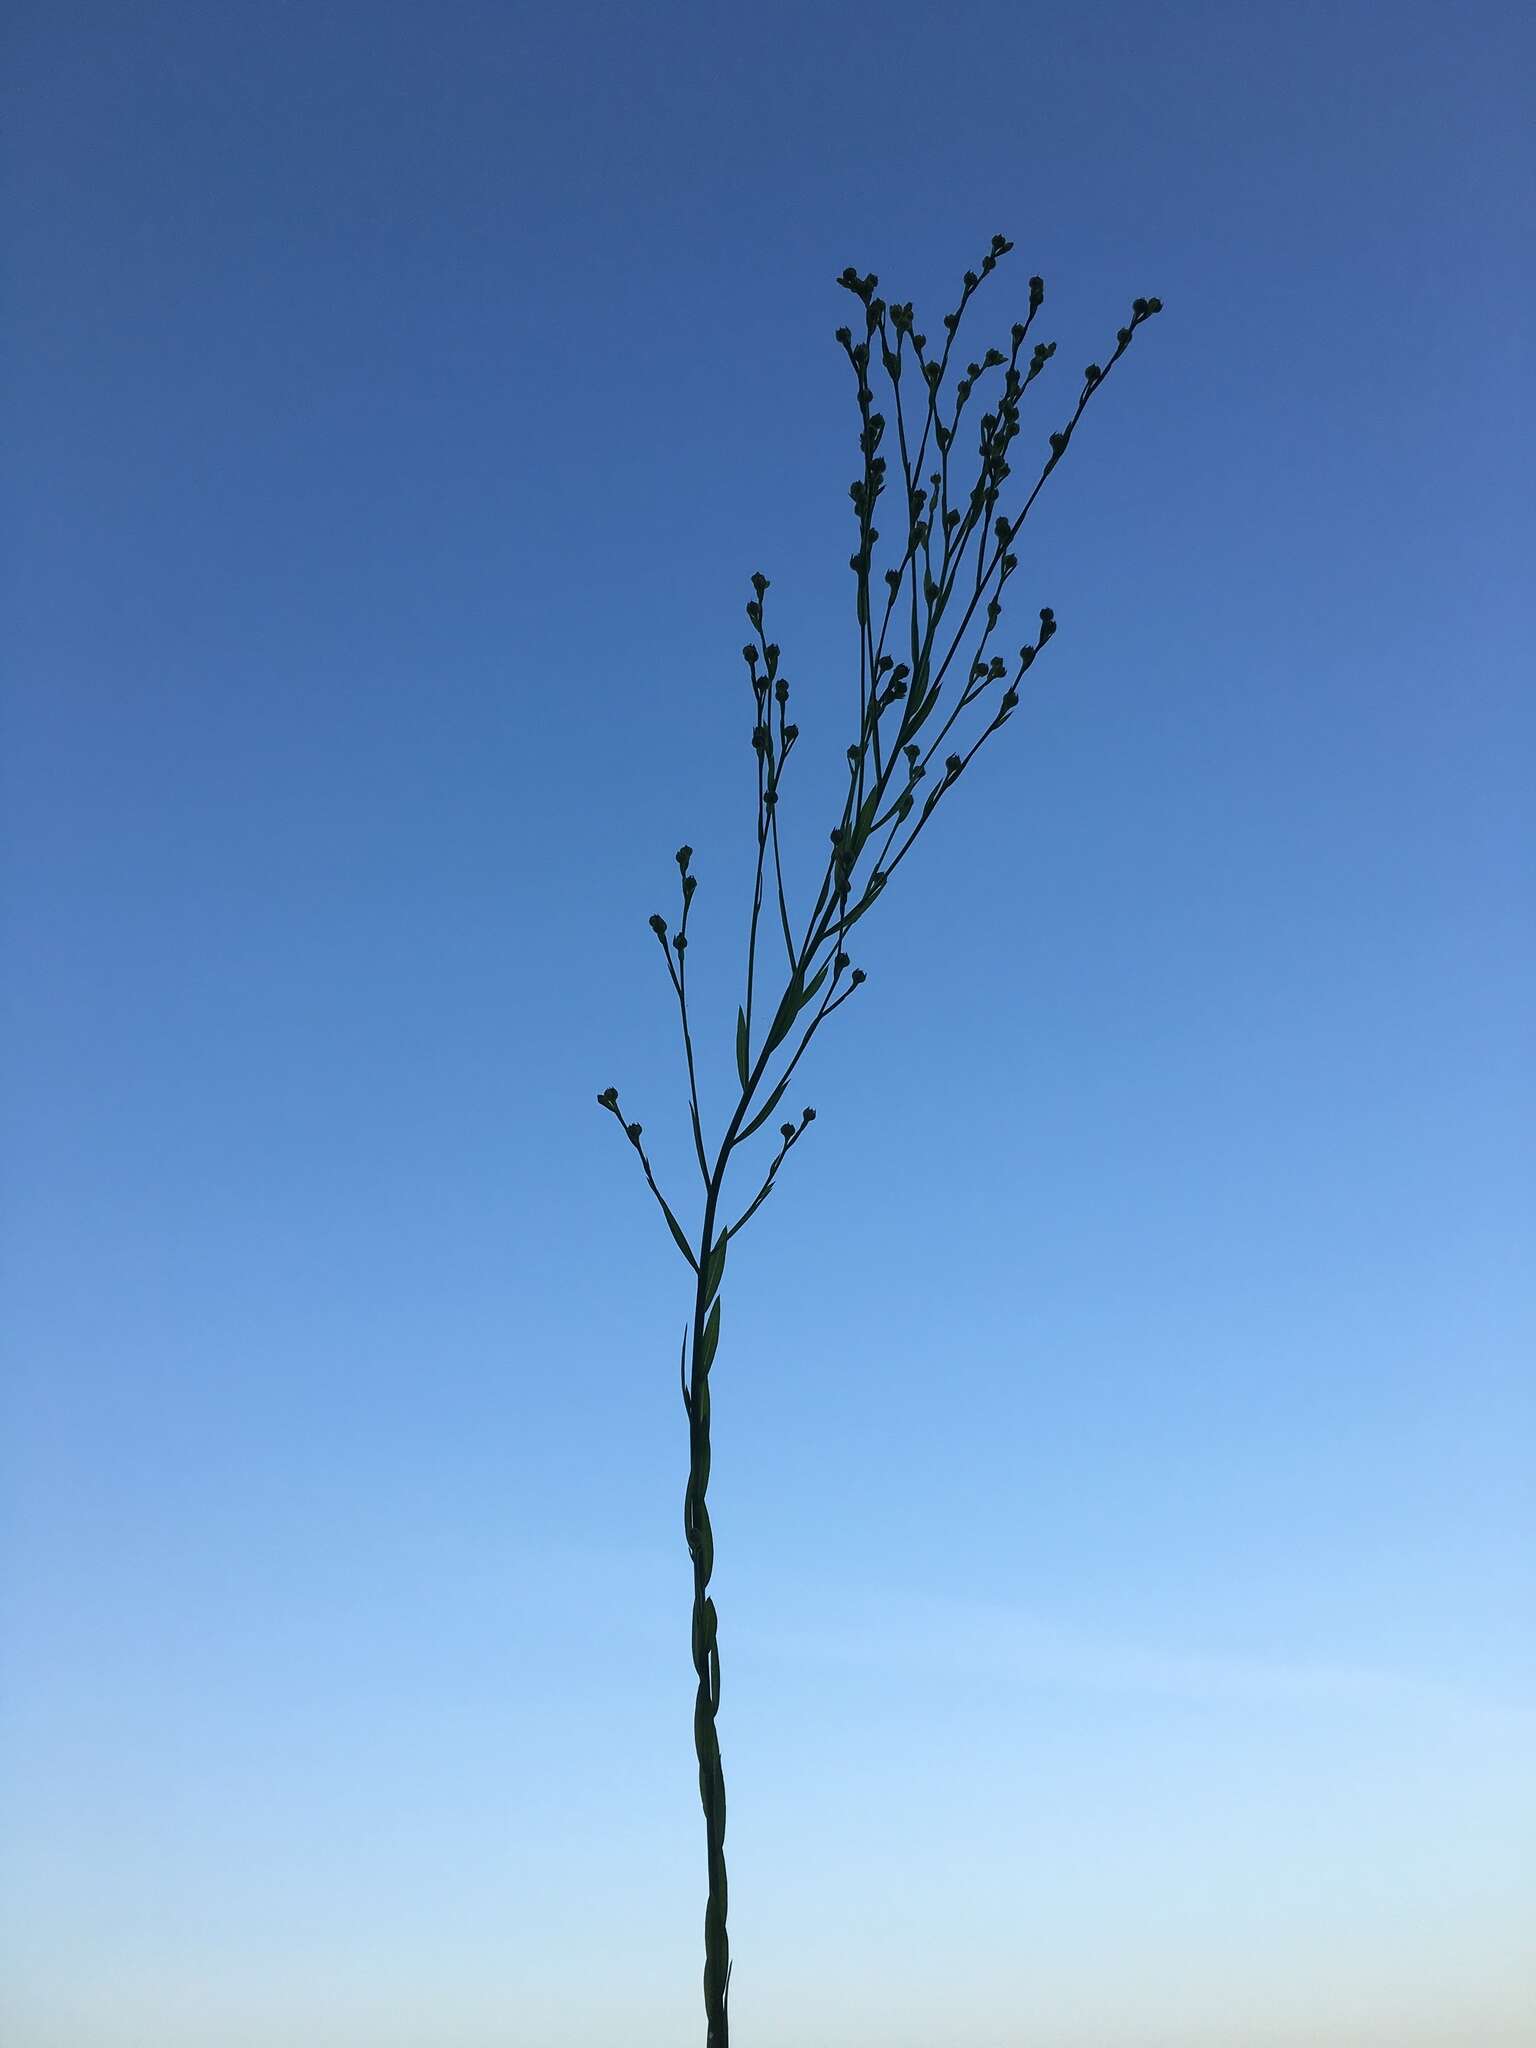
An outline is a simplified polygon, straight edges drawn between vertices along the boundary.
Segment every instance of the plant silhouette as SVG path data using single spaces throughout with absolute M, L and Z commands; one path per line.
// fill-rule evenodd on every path
M 815 1034 L 866 979 L 846 949 L 855 925 L 887 894 L 892 877 L 981 748 L 1016 712 L 1022 680 L 1057 629 L 1052 609 L 1041 609 L 1036 637 L 1007 658 L 993 650 L 1022 527 L 1095 396 L 1161 300 L 1137 298 L 1104 363 L 1087 365 L 1072 413 L 1048 438 L 1048 453 L 1017 510 L 1003 509 L 1027 396 L 1055 353 L 1054 342 L 1027 343 L 1045 298 L 1042 278 L 1030 278 L 1027 317 L 1011 326 L 1010 348 L 991 347 L 952 378 L 959 334 L 973 298 L 1013 245 L 998 234 L 944 319 L 942 343 L 919 331 L 912 306 L 877 297 L 878 278 L 847 268 L 837 280 L 861 305 L 859 328 L 836 331 L 856 380 L 861 472 L 849 488 L 858 532 L 854 554 L 859 684 L 858 733 L 847 749 L 848 786 L 814 903 L 802 926 L 792 916 L 783 878 L 778 807 L 785 771 L 799 741 L 779 646 L 765 636 L 766 576 L 754 575 L 746 613 L 753 635 L 742 651 L 753 702 L 757 784 L 755 881 L 749 922 L 744 996 L 734 1024 L 739 1099 L 712 1153 L 701 1115 L 687 977 L 688 920 L 697 885 L 690 846 L 676 851 L 682 903 L 674 932 L 660 913 L 650 917 L 678 1006 L 689 1082 L 692 1138 L 705 1193 L 697 1239 L 691 1239 L 659 1187 L 638 1122 L 628 1121 L 612 1086 L 596 1098 L 623 1130 L 694 1281 L 693 1309 L 679 1364 L 690 1451 L 683 1524 L 693 1575 L 692 1652 L 697 1681 L 694 1728 L 709 1863 L 703 1984 L 708 2048 L 729 2048 L 725 1785 L 716 1725 L 721 1693 L 717 1608 L 709 1593 L 715 1549 L 707 1503 L 711 1451 L 710 1382 L 721 1330 L 721 1286 L 729 1248 L 774 1188 L 779 1170 L 814 1120 L 813 1108 L 777 1125 L 777 1143 L 753 1199 L 728 1225 L 723 1191 L 731 1159 L 772 1119 Z M 876 573 L 876 506 L 889 491 L 894 499 L 888 566 Z M 784 978 L 770 983 L 758 956 L 783 944 Z M 889 414 L 875 410 L 872 364 L 890 386 Z M 893 442 L 900 472 L 892 477 L 882 447 Z M 990 410 L 977 395 L 985 383 L 997 391 Z M 960 441 L 971 401 L 974 440 Z

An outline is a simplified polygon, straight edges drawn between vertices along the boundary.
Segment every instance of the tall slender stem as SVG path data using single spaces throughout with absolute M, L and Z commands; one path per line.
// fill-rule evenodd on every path
M 709 1186 L 701 1243 L 702 1251 L 692 1332 L 690 1370 L 685 1402 L 689 1419 L 690 1461 L 684 1508 L 685 1534 L 693 1568 L 692 1646 L 697 1682 L 694 1724 L 700 1791 L 706 1826 L 708 1893 L 705 1920 L 704 1996 L 707 2019 L 707 2048 L 728 2048 L 727 1990 L 730 1966 L 727 1926 L 728 1887 L 724 1850 L 726 1808 L 723 1772 L 716 1722 L 721 1695 L 716 1609 L 707 1592 L 713 1568 L 713 1538 L 706 1497 L 710 1469 L 710 1416 L 709 1371 L 713 1354 L 706 1346 L 708 1291 L 721 1172 L 718 1168 Z
M 853 928 L 880 896 L 942 799 L 1017 705 L 1021 680 L 1055 630 L 1054 612 L 1043 607 L 1038 641 L 1023 646 L 995 713 L 966 749 L 948 755 L 915 823 L 908 824 L 919 784 L 962 713 L 1010 673 L 1007 661 L 987 651 L 1003 610 L 1004 586 L 1018 565 L 1012 550 L 1025 520 L 1064 453 L 1087 404 L 1161 300 L 1137 299 L 1105 366 L 1088 365 L 1075 411 L 1049 440 L 1050 454 L 1019 512 L 1012 518 L 996 515 L 1024 395 L 1056 349 L 1039 342 L 1023 373 L 1018 358 L 1044 294 L 1043 280 L 1031 278 L 1029 319 L 1012 325 L 1012 353 L 990 348 L 956 385 L 953 414 L 940 415 L 939 403 L 960 321 L 981 279 L 1013 245 L 999 234 L 944 322 L 947 339 L 935 358 L 913 324 L 913 308 L 875 298 L 876 277 L 847 269 L 838 281 L 865 305 L 865 340 L 844 327 L 836 333 L 857 375 L 864 475 L 850 487 L 858 519 L 859 725 L 841 817 L 798 951 L 784 883 L 778 820 L 781 774 L 799 731 L 785 716 L 790 686 L 762 624 L 767 578 L 755 573 L 746 612 L 757 642 L 743 648 L 753 691 L 758 779 L 757 841 L 744 1002 L 737 1019 L 736 1057 L 741 1093 L 712 1166 L 706 1149 L 686 986 L 691 847 L 677 850 L 683 893 L 682 925 L 671 942 L 662 916 L 650 917 L 678 1000 L 688 1070 L 690 1121 L 706 1198 L 698 1246 L 692 1245 L 655 1179 L 638 1122 L 626 1122 L 614 1087 L 596 1098 L 625 1131 L 678 1248 L 697 1278 L 694 1309 L 679 1363 L 690 1445 L 683 1525 L 692 1568 L 692 1651 L 697 1683 L 694 1728 L 708 1864 L 703 1985 L 709 2048 L 730 2048 L 727 2000 L 731 1973 L 725 1852 L 726 1798 L 717 1724 L 722 1687 L 717 1612 L 709 1592 L 715 1553 L 707 1496 L 711 1465 L 710 1378 L 720 1335 L 720 1292 L 727 1249 L 770 1194 L 784 1160 L 816 1115 L 811 1106 L 778 1127 L 781 1141 L 756 1196 L 732 1225 L 720 1224 L 722 1192 L 730 1159 L 772 1116 L 819 1025 L 866 979 L 842 948 Z M 881 361 L 893 387 L 904 496 L 900 563 L 884 573 L 888 592 L 877 632 L 871 577 L 877 503 L 885 489 L 884 418 L 874 411 L 868 371 L 877 336 Z M 776 905 L 786 948 L 789 978 L 754 1058 L 757 951 L 770 840 Z M 979 422 L 978 480 L 962 506 L 950 500 L 950 455 L 971 390 L 985 370 L 1004 369 L 1003 394 Z M 936 733 L 927 723 L 985 596 L 985 623 L 966 678 Z M 900 385 L 905 345 L 923 380 L 922 432 L 914 455 Z M 884 652 L 904 586 L 911 612 L 910 665 Z M 953 636 L 947 614 L 973 541 L 976 549 L 973 585 Z M 780 1047 L 788 1049 L 776 1083 L 765 1086 Z M 921 478 L 931 436 L 938 468 Z M 904 699 L 893 733 L 879 724 Z M 855 889 L 866 848 L 875 856 Z M 767 1098 L 752 1115 L 759 1086 Z

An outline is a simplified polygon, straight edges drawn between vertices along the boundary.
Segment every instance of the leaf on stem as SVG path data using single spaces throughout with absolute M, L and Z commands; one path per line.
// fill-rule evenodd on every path
M 703 1298 L 706 1303 L 712 1302 L 720 1287 L 727 1251 L 728 1230 L 722 1230 L 720 1237 L 709 1254 L 704 1273 Z
M 745 1089 L 748 1083 L 749 1071 L 749 1048 L 748 1031 L 744 1009 L 739 1007 L 735 1042 L 736 1062 L 741 1086 Z
M 797 972 L 792 978 L 779 1005 L 765 1042 L 764 1052 L 770 1052 L 778 1046 L 787 1035 L 798 1012 L 803 995 L 801 977 Z
M 770 1052 L 778 1046 L 788 1034 L 801 1010 L 812 1000 L 822 984 L 828 970 L 825 963 L 808 985 L 804 985 L 799 970 L 794 974 L 780 1004 L 765 1044 L 765 1052 Z
M 697 1260 L 690 1244 L 669 1205 L 658 1195 L 669 1228 L 678 1246 L 691 1268 L 697 1273 Z
M 790 1078 L 787 1074 L 770 1096 L 762 1109 L 752 1121 L 740 1134 L 738 1142 L 743 1142 L 757 1131 L 771 1115 L 784 1094 Z
M 717 1348 L 720 1325 L 721 1305 L 718 1297 L 713 1304 L 701 1338 L 695 1363 L 699 1374 L 707 1374 L 712 1364 Z
M 883 885 L 883 876 L 878 879 L 872 875 L 864 897 L 856 907 L 842 922 L 839 929 L 845 935 L 871 906 L 879 894 Z

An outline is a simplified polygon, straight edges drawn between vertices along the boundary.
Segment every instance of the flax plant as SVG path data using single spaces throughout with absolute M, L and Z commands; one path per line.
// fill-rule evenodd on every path
M 1007 657 L 994 649 L 1023 523 L 1067 451 L 1085 411 L 1161 301 L 1137 298 L 1103 363 L 1087 365 L 1072 411 L 1053 432 L 1027 491 L 1009 490 L 1029 392 L 1055 355 L 1055 342 L 1029 341 L 1045 297 L 1043 279 L 1029 278 L 1027 317 L 1012 325 L 1009 342 L 959 366 L 958 338 L 973 298 L 1013 245 L 998 234 L 942 321 L 942 341 L 919 331 L 912 305 L 877 297 L 878 278 L 847 268 L 837 281 L 860 305 L 857 326 L 836 331 L 854 377 L 862 468 L 849 489 L 858 536 L 852 557 L 858 654 L 858 728 L 846 751 L 847 787 L 815 898 L 803 922 L 792 917 L 781 852 L 780 797 L 801 730 L 789 717 L 790 683 L 765 623 L 766 576 L 753 575 L 744 660 L 753 705 L 757 792 L 755 878 L 747 935 L 744 995 L 735 1020 L 734 1056 L 739 1095 L 716 1145 L 705 1139 L 687 976 L 690 913 L 697 887 L 689 845 L 677 849 L 681 904 L 674 931 L 659 912 L 650 918 L 677 1005 L 689 1087 L 691 1138 L 703 1189 L 702 1217 L 692 1238 L 658 1185 L 639 1122 L 628 1120 L 613 1086 L 596 1098 L 627 1138 L 695 1284 L 679 1367 L 690 1454 L 682 1520 L 693 1578 L 692 1653 L 697 1682 L 694 1731 L 709 1866 L 703 1976 L 708 2048 L 729 2048 L 726 1803 L 717 1721 L 722 1690 L 717 1611 L 709 1594 L 715 1544 L 706 1500 L 711 1460 L 710 1379 L 721 1331 L 721 1287 L 728 1251 L 774 1188 L 779 1172 L 816 1117 L 812 1107 L 776 1126 L 777 1140 L 751 1200 L 727 1223 L 727 1170 L 775 1114 L 816 1033 L 867 979 L 846 950 L 855 926 L 884 898 L 893 876 L 985 743 L 1014 716 L 1024 678 L 1057 630 L 1052 608 L 1041 608 L 1036 636 Z M 884 568 L 877 571 L 877 507 L 888 492 L 893 500 Z M 876 410 L 873 368 L 889 386 L 888 412 Z M 894 446 L 896 475 L 881 448 Z

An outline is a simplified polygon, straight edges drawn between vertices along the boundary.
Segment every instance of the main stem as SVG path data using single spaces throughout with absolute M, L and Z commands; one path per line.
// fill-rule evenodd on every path
M 709 1372 L 713 1360 L 703 1350 L 711 1302 L 708 1289 L 719 1203 L 727 1165 L 749 1105 L 772 1055 L 766 1043 L 749 1075 L 727 1129 L 709 1182 L 697 1263 L 698 1272 L 686 1401 L 690 1440 L 690 1465 L 684 1505 L 685 1536 L 693 1568 L 692 1645 L 697 1682 L 694 1728 L 701 1800 L 706 1824 L 708 1887 L 705 1921 L 704 1997 L 707 2021 L 707 2048 L 729 2048 L 727 2001 L 730 1959 L 727 1925 L 728 1889 L 724 1849 L 726 1802 L 722 1763 L 716 1726 L 721 1690 L 717 1611 L 707 1592 L 713 1569 L 714 1545 L 706 1498 L 711 1462 Z
M 702 1346 L 708 1306 L 704 1280 L 711 1255 L 721 1174 L 718 1169 L 710 1184 L 706 1207 L 692 1337 L 687 1406 L 690 1430 L 690 1466 L 684 1506 L 685 1534 L 693 1568 L 692 1649 L 697 1681 L 694 1727 L 701 1799 L 705 1816 L 708 1865 L 708 1895 L 705 1919 L 704 1997 L 707 2017 L 707 2048 L 728 2048 L 727 1987 L 730 1967 L 727 1922 L 728 1887 L 724 1851 L 726 1806 L 722 1764 L 716 1726 L 720 1695 L 720 1670 L 715 1606 L 707 1591 L 713 1568 L 713 1540 L 706 1499 L 710 1467 L 709 1361 L 703 1360 Z

